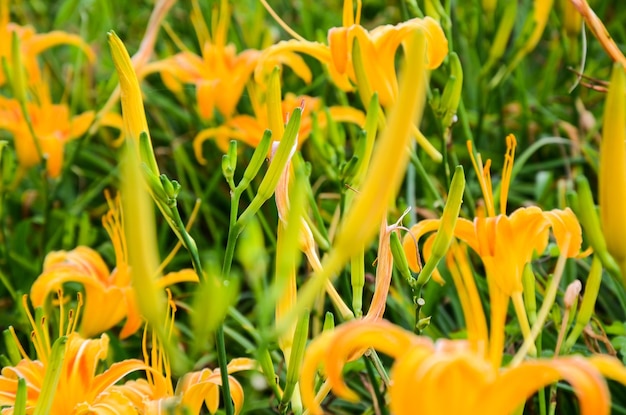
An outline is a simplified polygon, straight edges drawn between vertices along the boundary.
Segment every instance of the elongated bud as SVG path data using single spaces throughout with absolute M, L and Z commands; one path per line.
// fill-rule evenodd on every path
M 10 328 L 3 331 L 4 343 L 7 355 L 8 355 L 8 366 L 16 366 L 22 359 L 17 343 L 17 339 L 13 333 L 15 332 L 11 326 Z
M 148 131 L 148 127 L 143 104 L 141 91 L 136 73 L 130 57 L 124 45 L 116 34 L 112 30 L 108 35 L 109 44 L 115 67 L 118 75 L 121 91 L 121 101 L 124 124 L 124 132 L 127 139 L 137 143 L 141 134 L 145 132 L 148 138 L 146 147 L 140 150 L 142 161 L 147 164 L 151 171 L 158 176 L 159 172 Z
M 600 287 L 602 280 L 602 264 L 598 257 L 594 256 L 586 283 L 585 289 L 583 295 L 581 304 L 577 314 L 575 324 L 567 338 L 564 344 L 564 350 L 567 351 L 573 347 L 580 335 L 589 322 L 593 314 Z
M 256 195 L 248 207 L 242 214 L 238 220 L 239 226 L 242 227 L 250 216 L 254 215 L 266 200 L 273 194 L 276 187 L 285 167 L 295 151 L 302 110 L 299 108 L 295 108 L 282 137 L 278 145 L 268 169 L 260 184 Z
M 261 140 L 257 146 L 249 163 L 245 170 L 242 178 L 238 186 L 242 192 L 247 187 L 257 174 L 263 164 L 270 149 L 272 138 L 272 130 L 265 130 Z
M 402 242 L 401 242 L 397 232 L 393 231 L 390 236 L 391 240 L 390 245 L 395 267 L 397 268 L 403 278 L 410 284 L 411 284 L 414 278 L 410 271 L 407 258 L 403 248 Z
M 268 81 L 266 102 L 267 110 L 267 116 L 269 128 L 274 136 L 275 137 L 282 137 L 285 129 L 282 108 L 280 77 L 280 67 L 275 67 L 272 72 Z
M 623 67 L 618 64 L 613 67 L 610 85 L 606 99 L 603 122 L 603 136 L 600 149 L 599 186 L 599 199 L 601 224 L 608 251 L 618 263 L 621 269 L 623 279 L 626 271 L 626 245 L 623 240 L 626 233 L 626 75 Z
M 489 51 L 488 60 L 481 71 L 481 74 L 486 74 L 500 59 L 503 56 L 507 46 L 516 21 L 518 2 L 514 1 L 508 1 L 505 6 L 503 13 L 499 20 L 499 24 L 491 46 Z
M 222 157 L 221 167 L 222 169 L 222 173 L 228 184 L 232 187 L 234 186 L 233 177 L 234 179 L 234 170 L 232 169 L 230 160 L 228 154 L 224 154 Z
M 454 231 L 460 210 L 465 184 L 464 170 L 462 166 L 457 166 L 451 183 L 448 197 L 433 244 L 431 257 L 427 261 L 419 275 L 417 281 L 417 285 L 424 285 L 429 279 L 432 273 L 435 269 L 439 261 L 446 255 L 453 237 L 454 237 Z
M 143 164 L 141 166 L 141 170 L 143 178 L 149 189 L 153 198 L 158 202 L 168 207 L 169 197 L 164 188 L 160 176 L 158 177 L 149 169 L 147 165 Z
M 461 97 L 463 82 L 463 70 L 457 54 L 453 52 L 449 54 L 450 62 L 450 77 L 447 82 L 442 96 L 441 97 L 441 109 L 443 113 L 443 117 L 442 121 L 443 127 L 448 127 L 453 123 Z
M 289 358 L 287 369 L 286 383 L 283 395 L 282 401 L 285 405 L 290 400 L 294 391 L 298 381 L 307 343 L 309 328 L 309 313 L 307 310 L 299 319 L 293 338 L 293 345 L 291 351 L 291 355 Z

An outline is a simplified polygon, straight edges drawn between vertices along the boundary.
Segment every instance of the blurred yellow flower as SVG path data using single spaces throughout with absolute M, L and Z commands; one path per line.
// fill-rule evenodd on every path
M 95 55 L 87 43 L 79 36 L 60 31 L 54 31 L 47 33 L 37 34 L 32 27 L 18 25 L 10 21 L 9 0 L 0 0 L 0 60 L 7 59 L 8 66 L 10 67 L 12 63 L 12 54 L 11 49 L 13 32 L 17 35 L 20 43 L 20 49 L 21 59 L 26 71 L 28 82 L 33 84 L 41 81 L 41 73 L 39 65 L 37 61 L 37 56 L 49 48 L 60 45 L 69 45 L 76 46 L 85 53 L 91 63 L 95 62 Z M 6 82 L 5 72 L 0 69 L 0 87 Z
M 384 320 L 376 321 L 357 320 L 345 324 L 315 339 L 309 346 L 304 361 L 300 379 L 303 404 L 313 414 L 324 413 L 315 397 L 314 388 L 315 375 L 321 363 L 335 395 L 355 402 L 359 396 L 346 386 L 342 377 L 342 370 L 347 361 L 360 350 L 373 348 L 395 359 L 390 375 L 389 398 L 389 410 L 395 414 L 472 414 L 499 415 L 512 413 L 536 392 L 553 383 L 564 380 L 570 384 L 578 398 L 581 412 L 585 415 L 610 413 L 610 398 L 608 388 L 599 371 L 594 365 L 581 357 L 568 357 L 525 361 L 518 366 L 501 369 L 490 362 L 481 351 L 471 347 L 467 341 L 441 339 L 434 343 L 428 338 L 418 336 Z
M 54 178 L 58 177 L 61 172 L 64 156 L 64 148 L 67 142 L 80 137 L 85 133 L 93 121 L 94 117 L 94 111 L 88 111 L 76 116 L 71 116 L 69 107 L 65 104 L 53 104 L 50 95 L 48 87 L 43 81 L 33 86 L 34 96 L 32 101 L 26 103 L 26 108 L 28 119 L 24 117 L 20 104 L 17 100 L 0 97 L 0 129 L 9 131 L 13 136 L 18 159 L 21 168 L 26 169 L 32 168 L 42 162 L 42 155 L 46 161 L 46 168 L 48 176 Z
M 81 284 L 85 292 L 85 308 L 81 322 L 80 331 L 83 336 L 88 337 L 107 331 L 126 317 L 126 321 L 120 333 L 122 339 L 134 334 L 140 327 L 143 322 L 136 301 L 136 294 L 131 282 L 131 271 L 128 261 L 126 241 L 124 234 L 123 214 L 119 194 L 113 201 L 107 196 L 109 211 L 103 218 L 103 224 L 111 239 L 115 251 L 116 267 L 111 273 L 99 253 L 88 247 L 80 246 L 71 251 L 59 251 L 48 254 L 45 258 L 43 272 L 31 286 L 31 298 L 35 307 L 42 306 L 51 292 L 56 292 L 64 283 L 77 282 Z M 169 273 L 158 280 L 157 284 L 161 289 L 172 284 L 185 281 L 198 282 L 197 274 L 191 268 L 176 272 Z

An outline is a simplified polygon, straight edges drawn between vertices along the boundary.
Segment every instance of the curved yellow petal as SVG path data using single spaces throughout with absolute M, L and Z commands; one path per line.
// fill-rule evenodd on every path
M 38 34 L 28 39 L 23 45 L 26 50 L 34 55 L 38 55 L 45 50 L 58 45 L 70 45 L 75 46 L 85 53 L 91 63 L 95 63 L 95 54 L 89 45 L 79 36 L 60 31 L 54 31 L 46 33 Z
M 485 414 L 502 414 L 511 412 L 537 391 L 546 386 L 562 379 L 570 383 L 579 399 L 580 411 L 581 415 L 596 415 L 609 414 L 611 406 L 609 392 L 606 384 L 598 372 L 590 363 L 579 357 L 570 357 L 557 359 L 534 361 L 528 361 L 517 367 L 505 370 L 491 386 L 489 390 L 485 392 L 485 396 L 490 397 L 475 408 Z
M 329 345 L 324 359 L 326 372 L 335 394 L 349 400 L 357 400 L 358 396 L 344 384 L 342 373 L 343 367 L 347 361 L 355 359 L 361 355 L 365 349 L 372 348 L 392 357 L 397 357 L 405 353 L 408 349 L 417 345 L 432 345 L 430 339 L 418 337 L 412 333 L 384 320 L 369 321 L 361 320 L 357 320 L 347 323 L 336 329 L 332 341 Z
M 171 272 L 162 277 L 157 280 L 156 285 L 161 288 L 164 288 L 169 286 L 175 284 L 182 282 L 200 282 L 197 273 L 192 269 L 185 269 L 180 271 L 175 272 Z

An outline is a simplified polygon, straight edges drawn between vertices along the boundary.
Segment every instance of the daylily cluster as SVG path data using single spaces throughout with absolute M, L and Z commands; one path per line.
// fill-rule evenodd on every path
M 154 334 L 150 336 L 146 326 L 143 336 L 142 347 L 144 360 L 128 359 L 110 364 L 103 371 L 102 364 L 109 359 L 109 338 L 106 333 L 95 339 L 85 338 L 75 331 L 81 310 L 80 295 L 77 307 L 64 314 L 62 290 L 59 290 L 60 318 L 58 337 L 51 345 L 50 319 L 43 316 L 40 321 L 35 321 L 28 307 L 27 295 L 23 297 L 23 306 L 33 328 L 31 339 L 37 355 L 34 361 L 28 356 L 11 328 L 13 344 L 7 345 L 10 349 L 19 350 L 19 360 L 3 368 L 0 377 L 0 405 L 4 408 L 1 414 L 12 414 L 17 412 L 18 400 L 24 399 L 23 408 L 28 413 L 45 409 L 45 413 L 56 414 L 157 414 L 170 410 L 184 411 L 191 414 L 199 414 L 205 404 L 210 413 L 216 413 L 219 403 L 218 388 L 220 384 L 219 369 L 189 372 L 182 378 L 175 392 L 172 384 L 170 363 L 162 345 Z M 251 358 L 232 359 L 228 366 L 229 380 L 237 413 L 242 409 L 243 391 L 239 383 L 231 374 L 241 371 L 257 369 L 257 365 Z M 174 328 L 175 306 L 170 295 L 167 325 L 169 334 Z M 130 373 L 145 372 L 145 379 L 127 381 L 123 384 L 118 383 Z M 57 378 L 52 380 L 49 373 L 55 373 Z M 148 342 L 150 337 L 152 341 L 150 350 Z
M 488 330 L 480 298 L 464 245 L 454 242 L 449 250 L 447 265 L 460 298 L 467 329 L 467 340 L 441 339 L 435 342 L 425 336 L 418 336 L 384 320 L 363 320 L 347 323 L 332 331 L 325 332 L 311 343 L 306 352 L 301 379 L 303 401 L 312 413 L 322 413 L 320 403 L 329 389 L 316 395 L 313 387 L 318 366 L 323 365 L 325 378 L 336 395 L 357 402 L 358 396 L 346 386 L 342 378 L 342 368 L 349 361 L 356 359 L 370 347 L 394 358 L 389 387 L 390 409 L 396 414 L 425 413 L 477 413 L 495 414 L 512 413 L 524 405 L 525 401 L 537 391 L 562 379 L 571 384 L 580 401 L 580 409 L 583 414 L 610 413 L 609 391 L 601 375 L 623 380 L 625 372 L 621 362 L 607 356 L 598 356 L 587 359 L 576 357 L 523 360 L 534 341 L 526 316 L 522 295 L 524 291 L 523 274 L 534 253 L 543 253 L 548 243 L 548 233 L 551 227 L 561 253 L 551 288 L 546 290 L 544 309 L 548 311 L 554 298 L 548 293 L 556 289 L 565 259 L 577 255 L 581 245 L 581 230 L 575 215 L 568 209 L 545 212 L 537 207 L 521 208 L 506 216 L 507 195 L 512 173 L 515 139 L 512 135 L 507 138 L 508 149 L 502 177 L 500 197 L 501 214 L 496 217 L 488 162 L 484 168 L 479 154 L 476 161 L 472 156 L 483 194 L 488 217 L 480 210 L 473 222 L 459 217 L 453 230 L 454 235 L 472 248 L 480 257 L 484 265 L 489 292 L 491 321 Z M 524 344 L 510 363 L 502 368 L 508 299 L 513 298 L 520 326 L 524 335 Z M 413 226 L 404 241 L 405 252 L 414 270 L 419 271 L 416 241 L 424 234 L 440 229 L 440 220 L 424 220 Z M 424 245 L 424 259 L 429 258 L 434 235 Z M 544 324 L 539 317 L 535 328 Z M 525 294 L 534 296 L 534 291 Z
M 11 97 L 0 96 L 0 129 L 11 133 L 21 173 L 38 165 L 45 168 L 44 193 L 49 179 L 63 176 L 65 144 L 106 125 L 122 132 L 113 145 L 125 143 L 118 170 L 109 175 L 122 189 L 113 197 L 105 190 L 106 211 L 101 220 L 116 260 L 111 268 L 103 251 L 82 245 L 66 250 L 46 251 L 41 271 L 21 300 L 23 323 L 30 324 L 31 354 L 12 326 L 4 333 L 7 353 L 0 376 L 0 410 L 2 414 L 112 414 L 212 413 L 240 414 L 244 409 L 244 388 L 234 373 L 256 370 L 263 377 L 280 413 L 323 413 L 333 409 L 328 394 L 357 403 L 368 395 L 395 414 L 485 413 L 489 415 L 521 413 L 531 397 L 549 387 L 551 400 L 560 381 L 570 384 L 582 414 L 608 414 L 612 408 L 607 378 L 626 384 L 626 367 L 610 354 L 573 355 L 579 337 L 591 320 L 606 260 L 626 269 L 624 244 L 626 79 L 625 60 L 585 0 L 571 0 L 568 10 L 578 9 L 617 64 L 608 91 L 599 175 L 600 213 L 595 232 L 582 219 L 596 208 L 581 209 L 574 196 L 571 206 L 546 211 L 537 205 L 508 208 L 517 142 L 508 134 L 501 178 L 492 182 L 490 159 L 484 162 L 470 139 L 466 145 L 483 198 L 470 216 L 460 212 L 466 182 L 462 166 L 456 166 L 442 216 L 417 221 L 409 230 L 401 224 L 412 207 L 401 213 L 405 199 L 398 196 L 411 161 L 425 183 L 430 179 L 418 156 L 425 155 L 447 172 L 456 155 L 452 127 L 458 110 L 469 139 L 473 120 L 462 106 L 463 62 L 453 50 L 449 16 L 439 1 L 425 1 L 425 16 L 369 29 L 361 24 L 362 2 L 344 1 L 341 27 L 329 27 L 325 41 L 306 40 L 282 21 L 265 0 L 259 1 L 293 39 L 240 48 L 230 39 L 233 1 L 215 0 L 208 23 L 199 0 L 191 0 L 190 20 L 200 51 L 195 54 L 164 20 L 176 0 L 157 0 L 139 49 L 132 57 L 114 31 L 107 35 L 119 85 L 100 110 L 74 115 L 70 105 L 56 102 L 39 54 L 54 45 L 74 45 L 94 64 L 96 55 L 81 37 L 56 31 L 44 35 L 10 22 L 9 0 L 0 0 L 0 89 L 13 91 Z M 510 61 L 499 67 L 514 26 L 518 2 L 482 1 L 486 31 L 495 35 L 480 80 L 498 67 L 486 88 L 497 87 L 540 42 L 554 1 L 535 1 Z M 184 224 L 189 188 L 204 189 L 193 168 L 208 164 L 204 146 L 209 139 L 223 152 L 221 167 L 231 205 L 224 254 L 189 232 L 200 208 L 200 199 Z M 176 170 L 153 143 L 164 135 L 151 133 L 140 84 L 157 76 L 177 103 L 188 104 L 187 87 L 195 93 L 192 119 L 201 123 L 182 133 L 194 141 L 174 149 Z M 428 296 L 430 275 L 439 284 L 451 278 L 465 324 L 452 340 L 421 313 Z M 563 296 L 565 311 L 553 355 L 539 339 L 549 317 L 559 321 L 561 281 L 567 261 L 587 261 L 583 241 L 595 250 L 580 307 L 576 308 L 582 283 L 575 280 Z M 300 151 L 307 139 L 314 150 L 340 144 L 341 164 L 313 185 L 307 181 L 318 166 Z M 255 326 L 229 296 L 238 290 L 240 273 L 253 294 Z M 356 393 L 343 379 L 363 356 L 372 384 Z M 238 238 L 256 225 L 258 261 L 236 251 Z M 151 58 L 162 25 L 178 53 Z M 428 104 L 441 134 L 431 142 L 419 128 Z M 213 215 L 219 205 L 211 198 L 200 213 L 213 231 L 227 215 Z M 162 263 L 158 257 L 171 241 L 156 236 L 156 222 L 178 240 Z M 396 324 L 388 300 L 400 292 L 401 304 L 392 311 L 414 311 Z M 180 269 L 173 259 L 181 247 L 187 251 L 193 268 Z M 252 156 L 243 173 L 236 169 L 243 142 Z M 338 202 L 319 203 L 317 190 L 328 186 Z M 430 88 L 430 74 L 446 62 L 446 73 L 432 73 L 436 84 L 446 80 L 444 92 Z M 318 66 L 325 72 L 314 76 L 332 93 L 318 94 L 312 68 Z M 365 274 L 371 245 L 375 246 L 374 276 Z M 538 257 L 550 272 L 544 280 L 535 274 Z M 250 357 L 226 346 L 227 336 L 236 340 Z M 283 91 L 285 72 L 300 89 Z M 4 182 L 0 181 L 0 219 L 4 219 Z M 378 351 L 394 359 L 388 373 Z M 134 349 L 140 358 L 120 358 L 120 352 Z M 578 20 L 568 15 L 565 24 L 572 34 Z M 175 321 L 179 309 L 190 313 L 187 322 Z M 273 281 L 267 281 L 270 257 L 274 263 Z M 230 322 L 251 330 L 241 336 Z M 110 112 L 120 99 L 122 116 Z M 495 13 L 504 13 L 495 33 Z M 185 159 L 192 148 L 198 163 Z M 403 280 L 391 283 L 395 268 Z M 276 208 L 263 206 L 273 195 Z M 335 311 L 325 315 L 327 298 Z M 423 16 L 415 3 L 410 15 Z M 7 284 L 14 301 L 19 294 Z M 213 259 L 223 260 L 220 272 Z M 155 204 L 162 217 L 154 219 Z
M 63 162 L 64 147 L 67 142 L 82 136 L 93 122 L 95 112 L 89 111 L 72 117 L 67 103 L 54 104 L 51 98 L 46 76 L 42 75 L 42 71 L 38 57 L 43 51 L 58 45 L 71 45 L 77 47 L 86 54 L 90 63 L 95 62 L 95 54 L 80 36 L 57 31 L 38 35 L 32 27 L 18 25 L 10 21 L 9 10 L 9 0 L 3 0 L 0 4 L 0 57 L 5 64 L 0 72 L 0 87 L 9 81 L 14 92 L 13 98 L 0 96 L 0 129 L 9 131 L 13 137 L 18 159 L 23 170 L 39 165 L 45 158 L 47 175 L 54 178 L 59 176 Z M 103 122 L 108 125 L 112 120 L 108 117 Z M 27 97 L 27 87 L 31 92 L 31 96 Z

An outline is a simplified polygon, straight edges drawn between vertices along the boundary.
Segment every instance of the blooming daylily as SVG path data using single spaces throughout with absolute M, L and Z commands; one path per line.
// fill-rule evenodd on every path
M 448 43 L 444 33 L 438 22 L 429 17 L 423 19 L 415 18 L 399 24 L 379 26 L 369 31 L 359 24 L 361 1 L 357 2 L 356 18 L 353 12 L 353 0 L 344 0 L 343 26 L 330 29 L 328 33 L 328 45 L 318 42 L 308 41 L 290 30 L 295 39 L 280 42 L 264 51 L 255 70 L 255 78 L 259 81 L 276 58 L 287 53 L 297 52 L 309 55 L 326 65 L 330 77 L 339 88 L 347 91 L 358 90 L 363 104 L 367 106 L 373 93 L 377 93 L 381 104 L 387 111 L 398 98 L 398 83 L 395 65 L 397 51 L 401 44 L 406 51 L 407 42 L 414 37 L 417 31 L 423 33 L 426 39 L 426 69 L 435 69 L 441 64 L 448 53 Z M 414 124 L 411 132 L 419 144 L 433 160 L 440 161 L 442 157 L 438 150 L 427 140 Z M 354 44 L 358 44 L 360 61 L 353 49 Z
M 235 46 L 227 42 L 230 14 L 228 0 L 221 0 L 215 19 L 217 23 L 211 35 L 209 32 L 197 2 L 193 1 L 193 8 L 191 17 L 201 49 L 201 56 L 186 50 L 164 60 L 147 65 L 143 73 L 159 72 L 165 85 L 173 92 L 180 93 L 184 84 L 195 84 L 197 100 L 200 115 L 206 120 L 213 120 L 215 108 L 226 120 L 234 115 L 236 107 L 243 93 L 245 86 L 254 70 L 261 52 L 257 50 L 250 49 L 237 53 Z M 306 66 L 301 58 L 294 54 L 290 56 L 286 53 L 282 58 L 273 62 L 284 62 L 292 66 L 296 72 L 301 72 Z
M 345 385 L 342 378 L 342 368 L 355 353 L 366 348 L 373 348 L 395 359 L 390 373 L 389 406 L 392 413 L 399 415 L 417 413 L 427 415 L 448 413 L 498 415 L 512 413 L 537 391 L 560 380 L 569 382 L 578 398 L 582 415 L 610 414 L 610 399 L 608 389 L 598 369 L 590 362 L 581 357 L 567 357 L 524 361 L 518 366 L 501 369 L 490 362 L 481 351 L 471 347 L 467 341 L 441 339 L 434 343 L 428 338 L 418 336 L 386 321 L 361 321 L 345 323 L 333 331 L 324 334 L 313 341 L 306 352 L 300 379 L 303 404 L 313 414 L 323 413 L 313 389 L 318 366 L 323 363 L 324 371 L 335 394 L 350 400 L 357 400 L 358 396 Z M 608 358 L 607 365 L 615 365 L 618 360 Z
M 26 109 L 30 123 L 24 116 L 20 104 L 17 100 L 0 97 L 0 129 L 9 131 L 13 136 L 18 159 L 20 166 L 24 169 L 28 169 L 42 162 L 42 155 L 46 160 L 46 167 L 48 176 L 54 178 L 60 175 L 63 162 L 65 144 L 70 141 L 79 137 L 85 133 L 94 119 L 94 112 L 90 111 L 71 117 L 69 107 L 65 104 L 52 104 L 48 88 L 42 81 L 34 86 L 35 100 L 26 103 Z
M 115 363 L 102 372 L 100 368 L 102 362 L 107 358 L 109 341 L 108 335 L 102 334 L 98 339 L 86 339 L 73 331 L 78 311 L 74 315 L 74 320 L 69 313 L 70 320 L 66 330 L 61 322 L 60 334 L 67 336 L 57 384 L 52 395 L 44 395 L 41 390 L 45 388 L 46 376 L 52 364 L 53 355 L 48 332 L 47 319 L 43 318 L 38 329 L 34 320 L 28 309 L 24 295 L 24 306 L 34 330 L 31 337 L 37 354 L 37 360 L 30 360 L 17 340 L 17 348 L 21 351 L 22 359 L 16 365 L 3 367 L 0 377 L 0 406 L 5 407 L 1 414 L 12 414 L 16 399 L 19 377 L 26 381 L 26 409 L 29 414 L 39 405 L 50 404 L 50 414 L 82 414 L 86 413 L 103 414 L 135 414 L 140 413 L 132 408 L 132 400 L 114 390 L 120 387 L 115 385 L 128 374 L 138 371 L 151 370 L 142 360 L 130 359 Z M 41 402 L 52 398 L 51 402 Z
M 152 414 L 168 413 L 168 410 L 182 409 L 184 413 L 199 415 L 205 404 L 211 414 L 216 414 L 220 400 L 219 386 L 221 386 L 221 376 L 219 368 L 213 370 L 205 369 L 188 373 L 182 377 L 174 392 L 171 376 L 170 361 L 157 335 L 152 331 L 152 349 L 148 351 L 147 341 L 148 337 L 147 326 L 143 336 L 142 347 L 145 365 L 151 368 L 146 374 L 147 378 L 128 382 L 116 387 L 116 391 L 132 401 L 134 406 L 141 409 L 139 413 Z M 237 372 L 258 369 L 258 365 L 254 360 L 247 358 L 237 358 L 230 361 L 227 367 L 229 384 L 235 412 L 239 415 L 243 404 L 244 394 L 242 386 L 232 374 Z M 176 306 L 168 289 L 168 310 L 165 325 L 169 338 L 174 330 L 174 322 Z
M 59 251 L 48 254 L 45 259 L 43 271 L 31 287 L 31 298 L 35 306 L 42 306 L 50 293 L 55 291 L 65 283 L 78 282 L 83 286 L 85 293 L 85 307 L 80 328 L 81 334 L 87 337 L 106 331 L 114 326 L 126 317 L 126 322 L 120 334 L 121 339 L 130 336 L 140 328 L 142 321 L 136 301 L 134 288 L 131 283 L 131 271 L 128 261 L 127 247 L 123 229 L 123 217 L 119 194 L 113 202 L 107 195 L 110 210 L 103 218 L 103 224 L 111 239 L 116 254 L 116 267 L 111 273 L 99 253 L 88 247 L 80 246 L 70 251 Z M 197 275 L 191 268 L 170 273 L 159 279 L 157 283 L 159 288 L 183 281 L 198 281 Z
M 503 331 L 509 298 L 513 299 L 523 331 L 528 334 L 527 316 L 519 314 L 524 310 L 522 292 L 522 273 L 525 266 L 531 261 L 533 253 L 543 253 L 547 247 L 550 228 L 555 237 L 557 245 L 568 258 L 578 255 L 582 241 L 582 232 L 576 216 L 569 208 L 562 210 L 543 211 L 537 207 L 519 208 L 509 215 L 506 214 L 506 205 L 515 149 L 515 139 L 511 134 L 507 138 L 508 147 L 502 178 L 500 197 L 500 214 L 495 216 L 495 206 L 488 166 L 483 168 L 480 157 L 474 163 L 483 193 L 487 216 L 481 214 L 472 221 L 463 218 L 459 218 L 454 229 L 454 235 L 469 245 L 481 258 L 485 267 L 491 302 L 491 329 L 490 354 L 495 365 L 500 361 L 504 344 Z M 432 219 L 419 222 L 411 228 L 411 235 L 406 235 L 403 244 L 409 263 L 414 270 L 418 270 L 417 255 L 415 242 L 422 236 L 438 229 L 440 220 Z M 431 236 L 424 245 L 424 257 L 428 259 L 434 235 Z
M 359 23 L 361 2 L 357 2 L 356 18 L 353 13 L 353 2 L 349 0 L 344 2 L 343 26 L 331 28 L 328 33 L 328 46 L 318 42 L 308 41 L 300 37 L 296 39 L 281 42 L 265 50 L 261 59 L 261 65 L 256 68 L 255 76 L 260 76 L 267 64 L 267 60 L 283 53 L 296 51 L 307 54 L 326 64 L 330 75 L 335 84 L 345 90 L 352 90 L 357 83 L 355 63 L 353 59 L 353 44 L 356 39 L 362 51 L 363 67 L 370 92 L 377 92 L 382 106 L 387 108 L 396 100 L 398 93 L 398 85 L 395 67 L 395 58 L 398 47 L 410 37 L 417 30 L 423 30 L 427 39 L 427 69 L 434 69 L 440 65 L 448 52 L 448 44 L 442 29 L 434 19 L 427 17 L 423 19 L 415 18 L 399 24 L 380 26 L 368 31 Z M 364 86 L 357 84 L 357 89 Z
M 41 81 L 41 77 L 40 68 L 37 61 L 37 56 L 49 48 L 60 45 L 69 45 L 76 46 L 85 53 L 91 63 L 95 62 L 95 54 L 81 37 L 61 31 L 54 31 L 47 33 L 37 34 L 32 27 L 18 25 L 14 23 L 10 22 L 9 0 L 0 0 L 0 60 L 7 59 L 10 68 L 12 61 L 12 37 L 14 32 L 17 36 L 20 44 L 20 57 L 25 68 L 28 79 L 32 85 Z M 5 72 L 0 70 L 0 87 L 6 82 Z
M 265 107 L 258 98 L 252 103 L 255 111 L 254 116 L 244 114 L 236 115 L 229 119 L 219 127 L 206 129 L 198 133 L 194 139 L 194 149 L 196 157 L 201 164 L 207 163 L 202 154 L 202 144 L 209 139 L 215 139 L 218 146 L 223 152 L 227 151 L 230 140 L 235 139 L 243 142 L 252 147 L 256 147 L 260 141 L 266 129 L 270 129 L 270 125 Z M 282 114 L 287 115 L 296 107 L 301 106 L 303 110 L 298 135 L 298 144 L 301 145 L 309 136 L 313 127 L 313 114 L 315 114 L 320 128 L 324 128 L 328 122 L 325 111 L 323 111 L 321 99 L 308 96 L 297 96 L 291 93 L 287 93 L 281 105 L 282 109 Z M 328 108 L 328 113 L 334 122 L 351 122 L 362 127 L 366 118 L 361 111 L 354 108 L 341 106 L 332 106 Z

